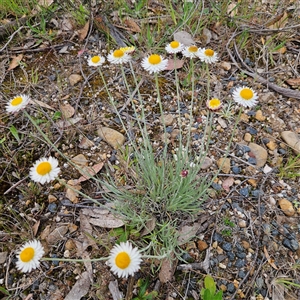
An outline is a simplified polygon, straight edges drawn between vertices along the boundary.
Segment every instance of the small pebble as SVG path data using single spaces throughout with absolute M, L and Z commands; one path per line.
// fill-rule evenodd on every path
M 242 278 L 246 277 L 247 273 L 245 271 L 241 270 L 238 272 L 238 277 L 241 278 Z
M 241 173 L 241 168 L 236 166 L 234 166 L 233 168 L 232 166 L 232 171 L 234 174 L 238 174 Z
M 236 289 L 233 283 L 229 283 L 227 286 L 227 291 L 230 293 L 234 293 Z
M 57 204 L 55 203 L 51 203 L 47 206 L 49 207 L 47 208 L 49 212 L 54 213 L 57 211 Z
M 224 239 L 221 234 L 220 234 L 216 232 L 213 234 L 213 240 L 219 242 L 220 243 L 224 241 Z
M 245 260 L 243 259 L 237 259 L 234 265 L 236 266 L 234 267 L 241 268 L 245 266 Z
M 225 244 L 224 242 L 222 246 L 221 246 L 223 250 L 227 251 L 227 252 L 232 250 L 232 244 L 230 243 L 225 242 Z
M 252 135 L 254 135 L 258 133 L 258 132 L 255 128 L 249 127 L 247 127 L 246 130 Z
M 250 157 L 249 156 L 248 161 L 249 163 L 253 165 L 256 165 L 257 163 L 256 158 Z
M 227 252 L 228 259 L 231 261 L 234 261 L 235 257 L 235 254 L 234 253 L 229 251 L 230 252 Z
M 247 187 L 240 189 L 240 194 L 245 197 L 248 197 L 249 195 L 249 191 L 248 187 Z
M 282 243 L 283 245 L 284 246 L 294 252 L 298 250 L 299 249 L 299 245 L 298 241 L 293 239 L 294 240 L 290 240 L 286 238 L 287 239 L 284 239 Z

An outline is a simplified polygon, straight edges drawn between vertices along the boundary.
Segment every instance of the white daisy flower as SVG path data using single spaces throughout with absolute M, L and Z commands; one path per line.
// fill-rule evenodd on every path
M 109 54 L 107 58 L 110 63 L 115 64 L 121 64 L 129 62 L 131 60 L 131 56 L 126 52 L 120 49 L 117 49 Z
M 235 89 L 233 93 L 233 97 L 234 101 L 241 105 L 245 107 L 250 107 L 248 108 L 255 106 L 257 103 L 258 96 L 255 91 L 251 88 L 243 86 L 244 87 L 239 87 Z
M 100 66 L 105 62 L 105 58 L 103 56 L 97 55 L 95 56 L 93 56 L 89 58 L 88 63 L 89 66 L 93 66 L 95 67 Z
M 206 63 L 214 63 L 218 61 L 218 57 L 217 53 L 213 50 L 212 49 L 208 49 L 202 48 L 204 49 L 199 49 L 198 56 L 200 59 Z
M 142 67 L 151 74 L 152 73 L 157 73 L 166 69 L 168 62 L 168 60 L 167 59 L 163 59 L 162 56 L 161 56 L 157 54 L 153 54 L 149 56 L 144 58 L 142 61 Z
M 138 248 L 133 248 L 131 243 L 127 241 L 126 243 L 122 242 L 118 245 L 115 245 L 112 249 L 107 263 L 111 268 L 112 272 L 119 276 L 119 277 L 126 278 L 130 275 L 134 275 L 134 273 L 140 269 L 140 264 L 142 260 L 141 255 Z
M 42 245 L 39 241 L 35 240 L 27 242 L 26 242 L 24 246 L 23 245 L 19 251 L 18 250 L 17 257 L 18 261 L 17 261 L 16 265 L 19 270 L 24 273 L 28 272 L 39 267 L 40 260 L 44 254 L 45 253 Z
M 168 44 L 165 48 L 168 53 L 173 54 L 178 53 L 182 51 L 184 47 L 180 42 L 176 41 L 172 41 L 172 42 Z
M 185 47 L 183 51 L 182 52 L 183 56 L 190 58 L 198 58 L 199 52 L 199 50 L 197 46 L 193 45 L 191 46 L 189 46 Z
M 220 100 L 217 98 L 212 98 L 212 99 L 207 101 L 206 104 L 207 108 L 213 111 L 215 111 L 221 108 L 222 107 L 222 103 L 221 100 Z
M 38 159 L 30 170 L 30 176 L 33 181 L 43 184 L 46 182 L 49 182 L 55 179 L 60 171 L 60 169 L 58 166 L 58 160 L 52 157 L 47 158 L 49 159 L 44 158 Z
M 17 112 L 22 109 L 26 107 L 30 100 L 30 97 L 26 95 L 23 94 L 23 95 L 16 96 L 16 97 L 9 101 L 9 102 L 6 106 L 6 111 L 10 113 L 14 113 Z

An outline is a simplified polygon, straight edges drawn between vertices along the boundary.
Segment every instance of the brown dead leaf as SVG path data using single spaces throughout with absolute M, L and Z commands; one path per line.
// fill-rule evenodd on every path
M 124 24 L 128 27 L 127 30 L 129 30 L 133 32 L 140 33 L 141 31 L 140 27 L 138 25 L 133 19 L 129 18 L 128 17 L 125 21 L 124 19 Z
M 300 86 L 300 77 L 298 78 L 293 78 L 286 80 L 286 83 L 290 85 L 291 86 Z
M 16 68 L 17 67 L 18 67 L 23 57 L 23 54 L 19 54 L 18 56 L 13 57 L 9 65 L 8 71 L 9 71 Z
M 206 45 L 210 43 L 212 36 L 212 34 L 210 30 L 205 27 L 203 30 L 201 38 L 202 42 Z
M 89 274 L 87 271 L 82 273 L 77 281 L 70 291 L 64 299 L 67 300 L 79 300 L 88 293 L 91 283 Z
M 164 258 L 162 261 L 161 268 L 159 274 L 159 278 L 162 283 L 166 283 L 172 280 L 173 275 L 175 271 L 178 261 L 179 260 L 175 259 L 175 254 L 173 253 L 171 253 L 171 258 L 173 259 L 168 258 Z
M 288 16 L 287 12 L 285 12 L 281 14 L 277 16 L 276 16 L 268 22 L 266 26 L 271 29 L 279 29 L 285 27 L 288 21 Z
M 168 59 L 168 63 L 166 69 L 164 70 L 171 70 L 183 68 L 182 67 L 184 63 L 184 60 L 180 60 L 178 59 L 176 60 L 172 59 Z
M 82 29 L 78 30 L 79 37 L 79 41 L 83 41 L 86 37 L 88 33 L 89 29 L 89 26 L 90 24 L 88 20 L 87 22 Z
M 185 45 L 186 46 L 194 45 L 195 43 L 195 42 L 192 37 L 188 32 L 183 31 L 179 31 L 174 34 L 174 40 L 175 40 Z
M 67 225 L 63 225 L 63 226 L 58 227 L 53 230 L 46 238 L 48 245 L 54 245 L 59 241 L 61 241 L 64 237 L 68 230 L 68 226 Z
M 237 7 L 238 7 L 237 3 L 233 2 L 231 2 L 227 7 L 227 14 L 231 17 L 233 17 L 237 15 L 238 11 Z
M 80 121 L 84 119 L 81 117 L 73 117 L 75 118 L 71 118 L 66 120 L 60 120 L 56 122 L 56 125 L 61 129 L 65 129 L 73 125 L 74 125 Z
M 65 104 L 61 105 L 60 109 L 65 118 L 67 119 L 71 118 L 74 114 L 75 113 L 75 109 L 69 104 Z
M 75 180 L 77 184 L 85 181 L 97 174 L 102 168 L 104 164 L 105 163 L 101 162 L 91 167 L 83 167 L 82 170 L 79 170 L 80 173 L 84 175 L 79 178 L 80 179 Z
M 156 226 L 156 222 L 157 220 L 155 216 L 152 216 L 150 220 L 148 221 L 147 222 L 144 229 L 143 230 L 141 234 L 141 236 L 144 236 L 152 232 Z
M 84 149 L 88 149 L 94 146 L 94 142 L 90 140 L 86 137 L 82 137 L 78 146 L 79 148 Z
M 55 110 L 54 108 L 47 104 L 41 101 L 37 100 L 30 100 L 29 103 L 33 104 L 37 104 L 41 107 L 53 110 Z
M 34 237 L 35 236 L 36 236 L 38 230 L 40 225 L 40 220 L 38 220 L 32 227 Z
M 88 161 L 86 157 L 82 154 L 78 154 L 78 155 L 72 158 L 72 161 L 77 165 L 80 167 L 86 166 L 88 165 Z
M 192 226 L 186 225 L 181 228 L 180 229 L 178 232 L 178 245 L 182 245 L 186 243 L 192 239 L 196 234 L 201 226 L 201 224 L 199 223 L 194 223 Z
M 267 250 L 265 245 L 264 248 L 264 253 L 266 258 L 268 262 L 274 269 L 278 270 L 278 267 L 274 264 L 274 260 L 270 258 L 272 257 L 269 256 L 269 254 Z
M 81 188 L 81 185 L 79 184 L 77 184 L 77 182 L 73 180 L 69 180 L 67 183 L 68 185 L 65 196 L 73 203 L 78 203 L 79 199 L 78 198 L 79 193 L 78 195 L 77 190 L 78 192 Z
M 94 225 L 104 228 L 116 228 L 124 226 L 124 222 L 120 219 L 114 216 L 110 211 L 105 209 L 96 208 L 94 209 L 82 209 L 82 213 L 85 215 L 90 217 L 89 222 Z
M 223 189 L 227 192 L 231 191 L 230 190 L 231 185 L 232 186 L 234 182 L 234 178 L 233 177 L 229 177 L 225 179 L 222 184 Z

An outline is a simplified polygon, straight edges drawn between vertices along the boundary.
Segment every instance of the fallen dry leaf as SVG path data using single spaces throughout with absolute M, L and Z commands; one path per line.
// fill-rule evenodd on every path
M 188 32 L 183 31 L 179 31 L 174 34 L 174 40 L 175 40 L 185 45 L 185 46 L 189 46 L 195 44 L 195 42 L 192 37 Z
M 168 258 L 164 258 L 162 261 L 161 268 L 159 274 L 159 278 L 162 283 L 166 283 L 172 280 L 173 275 L 175 271 L 178 260 L 176 259 L 174 253 L 171 253 L 171 258 L 173 259 Z
M 41 101 L 37 100 L 30 100 L 29 103 L 33 104 L 37 104 L 41 107 L 53 110 L 55 110 L 54 108 L 47 104 Z
M 78 74 L 71 74 L 69 77 L 69 81 L 71 86 L 74 86 L 75 85 L 82 80 L 82 76 Z
M 86 37 L 88 33 L 89 29 L 89 26 L 90 24 L 88 20 L 87 22 L 82 29 L 78 30 L 79 37 L 79 41 L 83 41 Z
M 16 68 L 17 67 L 18 67 L 23 57 L 23 54 L 19 54 L 18 56 L 13 57 L 9 65 L 8 71 L 9 71 Z
M 128 27 L 127 30 L 129 30 L 133 32 L 140 33 L 141 31 L 140 27 L 138 25 L 133 19 L 129 18 L 128 17 L 125 21 L 124 19 L 124 24 Z
M 68 186 L 67 187 L 65 196 L 73 203 L 78 203 L 79 199 L 78 200 L 78 195 L 77 190 L 78 192 L 81 188 L 80 184 L 77 184 L 77 182 L 73 180 L 69 180 L 67 183 Z
M 144 229 L 143 230 L 141 234 L 141 236 L 144 236 L 152 232 L 156 226 L 156 222 L 157 220 L 155 216 L 152 216 L 150 220 L 148 221 L 147 222 Z
M 278 267 L 274 264 L 274 260 L 270 258 L 272 257 L 269 256 L 269 254 L 267 250 L 265 245 L 264 248 L 264 253 L 266 258 L 268 262 L 274 269 L 278 270 Z
M 82 137 L 79 144 L 78 145 L 79 148 L 84 149 L 88 149 L 94 146 L 94 142 L 90 140 L 86 137 Z
M 202 42 L 206 45 L 210 43 L 212 36 L 212 34 L 210 30 L 206 28 L 204 28 L 202 34 L 201 38 Z
M 75 109 L 69 104 L 65 104 L 61 105 L 60 109 L 63 115 L 66 119 L 68 119 L 74 115 L 75 111 Z
M 286 79 L 286 83 L 290 85 L 291 86 L 300 86 L 300 78 L 292 78 L 287 80 Z
M 84 175 L 79 178 L 80 179 L 75 180 L 76 184 L 83 182 L 89 179 L 98 173 L 103 167 L 104 163 L 102 162 L 99 163 L 94 165 L 95 166 L 89 167 L 83 167 L 82 170 L 79 170 L 80 173 Z
M 177 60 L 172 59 L 168 59 L 168 63 L 166 69 L 164 70 L 172 70 L 182 68 L 183 64 L 184 64 L 184 60 L 177 59 Z
M 89 222 L 94 225 L 105 228 L 116 228 L 124 226 L 124 222 L 120 219 L 114 216 L 109 210 L 99 208 L 95 208 L 93 209 L 82 209 L 82 213 L 85 215 L 90 217 Z
M 82 120 L 84 119 L 81 117 L 74 117 L 76 118 L 71 118 L 67 120 L 60 120 L 56 122 L 56 125 L 61 129 L 66 129 L 66 128 L 76 124 L 77 123 Z
M 230 190 L 231 185 L 232 186 L 234 182 L 234 178 L 233 177 L 229 177 L 225 179 L 222 184 L 223 189 L 227 192 L 231 191 Z
M 46 238 L 48 245 L 55 245 L 57 242 L 62 240 L 64 236 L 67 232 L 68 230 L 68 226 L 66 225 L 64 225 L 56 228 L 51 232 L 49 234 Z
M 82 154 L 78 154 L 78 155 L 74 157 L 71 159 L 74 163 L 80 167 L 87 166 L 88 164 L 88 159 Z
M 79 300 L 88 293 L 91 283 L 89 274 L 87 271 L 82 273 L 77 281 L 70 291 L 64 299 L 67 300 Z
M 33 236 L 36 236 L 38 230 L 40 225 L 40 220 L 38 220 L 32 227 L 33 232 Z

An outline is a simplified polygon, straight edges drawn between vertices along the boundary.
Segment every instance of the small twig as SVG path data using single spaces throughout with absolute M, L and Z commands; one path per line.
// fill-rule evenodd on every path
M 143 84 L 144 80 L 144 78 L 142 78 L 140 82 L 138 84 L 135 89 L 127 100 L 119 111 L 119 114 L 125 109 L 133 98 L 136 93 L 139 89 L 142 84 Z
M 22 26 L 16 30 L 10 37 L 6 44 L 0 49 L 0 53 L 6 48 L 13 38 L 20 30 L 24 28 L 24 26 Z
M 4 195 L 8 194 L 9 192 L 15 188 L 29 177 L 30 176 L 28 176 L 24 177 L 24 178 L 20 180 L 12 186 L 7 190 L 4 192 Z

